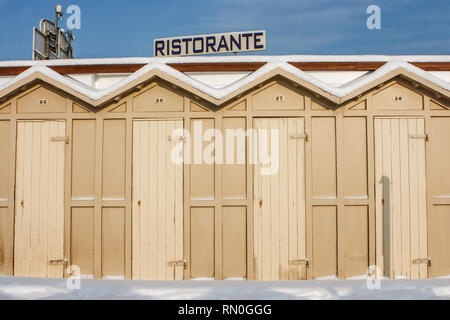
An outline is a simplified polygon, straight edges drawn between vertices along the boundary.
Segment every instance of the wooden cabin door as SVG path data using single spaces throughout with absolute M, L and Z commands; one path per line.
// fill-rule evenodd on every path
M 306 253 L 305 193 L 305 131 L 303 118 L 258 118 L 253 120 L 258 137 L 256 148 L 259 162 L 254 166 L 254 262 L 255 275 L 257 280 L 290 280 L 306 279 L 307 258 Z M 261 153 L 272 157 L 271 161 L 275 161 L 274 157 L 278 157 L 277 170 L 268 170 L 264 171 L 266 160 L 261 161 Z M 267 132 L 268 139 L 261 135 L 260 130 Z M 263 145 L 266 140 L 267 148 Z
M 377 257 L 378 265 L 384 267 L 384 274 L 392 278 L 400 277 L 409 278 L 426 278 L 428 273 L 427 266 L 427 219 L 426 196 L 425 155 L 425 130 L 423 118 L 377 118 L 374 120 L 375 132 L 376 217 L 376 229 Z
M 175 164 L 171 158 L 173 148 L 184 141 L 170 138 L 174 130 L 183 128 L 183 120 L 134 120 L 133 125 L 133 192 L 132 227 L 132 279 L 162 280 L 183 280 L 184 267 L 183 244 L 183 164 Z
M 66 121 L 18 121 L 17 128 L 17 150 L 15 200 L 15 236 L 14 259 L 14 276 L 20 276 L 62 278 L 64 274 L 64 267 L 66 263 L 64 259 L 64 181 Z

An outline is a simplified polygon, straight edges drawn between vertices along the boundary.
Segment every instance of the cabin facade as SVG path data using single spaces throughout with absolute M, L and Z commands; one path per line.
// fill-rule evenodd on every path
M 219 280 L 234 278 L 254 280 L 299 280 L 326 277 L 348 278 L 375 273 L 392 278 L 429 278 L 450 274 L 450 147 L 450 57 L 344 57 L 329 60 L 325 57 L 259 57 L 78 60 L 0 63 L 0 275 L 62 278 L 79 271 L 82 277 L 162 280 L 208 278 Z

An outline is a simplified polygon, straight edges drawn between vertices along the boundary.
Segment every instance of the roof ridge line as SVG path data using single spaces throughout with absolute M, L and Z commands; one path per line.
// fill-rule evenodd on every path
M 116 83 L 101 90 L 89 86 L 85 86 L 71 78 L 58 73 L 46 65 L 35 65 L 22 72 L 14 78 L 0 86 L 0 92 L 5 90 L 24 79 L 36 73 L 40 73 L 73 90 L 85 97 L 96 102 L 110 95 L 117 95 L 121 92 L 115 93 L 133 82 L 148 76 L 153 71 L 158 71 L 176 79 L 189 87 L 196 89 L 215 100 L 224 100 L 228 97 L 232 98 L 233 93 L 254 82 L 276 69 L 280 69 L 292 76 L 305 82 L 317 89 L 321 90 L 340 101 L 363 87 L 398 69 L 403 69 L 417 76 L 438 86 L 446 91 L 450 92 L 450 82 L 444 81 L 413 65 L 407 62 L 399 60 L 400 61 L 389 61 L 375 71 L 363 76 L 357 81 L 338 87 L 332 86 L 292 65 L 285 61 L 274 61 L 268 62 L 257 70 L 242 78 L 222 88 L 214 88 L 192 78 L 161 61 L 149 63 Z

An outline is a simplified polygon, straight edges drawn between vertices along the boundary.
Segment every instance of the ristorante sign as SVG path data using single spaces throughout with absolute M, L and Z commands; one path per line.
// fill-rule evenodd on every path
M 171 56 L 180 56 L 193 55 L 210 54 L 232 52 L 255 51 L 266 49 L 266 35 L 265 30 L 260 30 L 256 31 L 250 31 L 203 35 L 185 36 L 167 38 L 155 39 L 154 42 L 154 57 Z

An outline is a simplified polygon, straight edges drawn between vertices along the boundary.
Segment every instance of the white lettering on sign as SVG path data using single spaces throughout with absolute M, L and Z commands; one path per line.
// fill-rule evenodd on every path
M 215 34 L 166 38 L 156 39 L 154 41 L 154 57 L 171 56 L 179 56 L 221 53 L 266 50 L 266 43 L 265 30 L 260 30 L 258 31 L 251 31 Z

